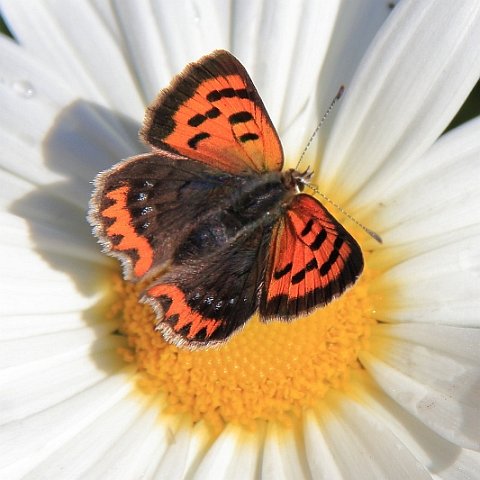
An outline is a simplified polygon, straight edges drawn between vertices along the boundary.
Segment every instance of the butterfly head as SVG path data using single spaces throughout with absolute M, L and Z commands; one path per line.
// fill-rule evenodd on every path
M 289 189 L 294 189 L 300 192 L 304 190 L 305 185 L 309 184 L 314 172 L 308 167 L 303 173 L 294 169 L 290 169 L 284 172 L 283 177 L 283 182 L 285 186 Z

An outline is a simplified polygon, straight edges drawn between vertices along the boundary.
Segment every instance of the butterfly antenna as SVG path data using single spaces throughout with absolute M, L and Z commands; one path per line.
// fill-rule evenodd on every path
M 348 218 L 361 228 L 370 236 L 379 243 L 382 244 L 383 242 L 381 237 L 375 232 L 362 224 L 353 217 L 341 207 L 324 194 L 314 185 L 306 183 L 305 186 L 309 188 L 322 198 L 332 205 Z
M 332 101 L 330 105 L 324 114 L 316 128 L 311 136 L 308 141 L 297 163 L 296 170 L 297 170 L 306 153 L 310 146 L 314 138 L 325 121 L 337 102 L 342 96 L 344 92 L 345 88 L 343 85 L 341 85 L 336 95 Z

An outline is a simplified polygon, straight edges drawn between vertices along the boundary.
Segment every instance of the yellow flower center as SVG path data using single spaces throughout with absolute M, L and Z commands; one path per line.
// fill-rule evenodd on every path
M 127 362 L 134 362 L 138 371 L 138 387 L 147 394 L 163 393 L 167 398 L 170 412 L 189 413 L 193 421 L 204 420 L 218 432 L 227 423 L 241 424 L 250 428 L 259 420 L 271 420 L 289 424 L 300 415 L 303 409 L 316 405 L 331 388 L 343 388 L 351 370 L 361 368 L 357 360 L 358 352 L 367 347 L 371 327 L 375 322 L 372 315 L 374 308 L 368 289 L 372 273 L 366 270 L 357 284 L 333 303 L 307 317 L 297 319 L 289 323 L 277 321 L 262 323 L 256 315 L 249 321 L 244 329 L 220 347 L 207 350 L 193 351 L 176 347 L 165 342 L 160 334 L 154 330 L 155 316 L 151 308 L 138 302 L 139 293 L 146 287 L 125 282 L 118 273 L 113 279 L 113 287 L 116 294 L 108 316 L 119 319 L 121 332 L 127 337 L 128 348 L 121 349 L 120 353 Z

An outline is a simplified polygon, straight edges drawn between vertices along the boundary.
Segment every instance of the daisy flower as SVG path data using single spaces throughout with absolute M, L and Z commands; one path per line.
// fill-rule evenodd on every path
M 392 9 L 386 1 L 225 2 L 221 1 L 75 2 L 0 0 L 1 11 L 15 39 L 0 38 L 1 235 L 0 412 L 0 474 L 1 478 L 184 478 L 473 479 L 480 475 L 480 446 L 480 281 L 480 117 L 441 135 L 480 76 L 480 5 L 478 0 L 401 2 Z M 222 348 L 193 352 L 167 344 L 153 329 L 153 312 L 138 302 L 138 287 L 122 280 L 118 263 L 102 254 L 85 219 L 95 174 L 145 149 L 137 137 L 146 106 L 186 64 L 219 47 L 233 52 L 249 70 L 284 144 L 287 166 L 294 167 L 310 135 L 342 83 L 348 91 L 313 142 L 304 161 L 314 167 L 318 188 L 384 239 L 381 246 L 337 212 L 333 212 L 361 243 L 367 268 L 358 284 L 328 307 L 289 324 L 251 320 L 245 329 Z

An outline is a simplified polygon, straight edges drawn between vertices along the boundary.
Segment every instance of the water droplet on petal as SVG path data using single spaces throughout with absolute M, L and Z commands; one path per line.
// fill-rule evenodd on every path
M 15 93 L 20 96 L 24 98 L 30 98 L 34 96 L 35 95 L 35 91 L 34 87 L 29 81 L 23 80 L 18 80 L 20 81 L 15 81 L 12 85 L 12 87 Z
M 193 19 L 196 24 L 200 23 L 201 17 L 200 10 L 196 2 L 192 2 L 191 7 L 192 5 L 193 15 Z

